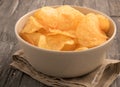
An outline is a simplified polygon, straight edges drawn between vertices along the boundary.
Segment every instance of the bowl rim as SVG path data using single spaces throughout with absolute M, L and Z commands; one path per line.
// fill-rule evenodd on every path
M 100 48 L 104 46 L 110 42 L 115 36 L 117 31 L 115 22 L 111 19 L 113 18 L 111 18 L 104 13 L 94 9 L 86 7 L 81 6 L 69 5 L 72 7 L 76 9 L 77 8 L 90 10 L 99 14 L 101 14 L 108 18 L 111 22 L 113 24 L 114 30 L 114 31 L 111 37 L 105 42 L 98 46 L 93 47 L 86 50 L 76 51 L 64 51 L 52 50 L 41 48 L 40 48 L 29 43 L 20 37 L 19 33 L 18 35 L 17 27 L 22 19 L 31 14 L 40 9 L 40 8 L 33 10 L 27 13 L 18 19 L 17 23 L 15 25 L 15 34 L 19 40 L 23 42 L 25 44 L 33 48 L 42 51 L 40 50 L 52 53 L 69 53 L 67 54 L 72 53 L 79 53 L 86 52 L 94 50 L 98 48 Z M 56 7 L 61 6 L 63 5 L 58 5 L 54 6 L 49 6 L 52 7 Z

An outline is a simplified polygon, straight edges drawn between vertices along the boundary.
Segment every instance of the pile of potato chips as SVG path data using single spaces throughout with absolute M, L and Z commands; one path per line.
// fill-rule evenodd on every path
M 108 38 L 107 33 L 109 30 L 109 20 L 105 17 L 103 15 L 97 14 L 92 13 L 84 14 L 68 5 L 64 5 L 57 8 L 48 7 L 44 7 L 38 10 L 31 16 L 30 16 L 23 29 L 21 30 L 20 35 L 23 39 L 31 44 L 39 47 L 40 48 L 52 50 L 63 51 L 79 51 L 88 49 L 99 45 L 105 42 Z

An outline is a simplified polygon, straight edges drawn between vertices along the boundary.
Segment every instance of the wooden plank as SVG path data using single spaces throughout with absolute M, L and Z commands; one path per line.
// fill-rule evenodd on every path
M 98 10 L 102 12 L 107 14 L 108 16 L 109 14 L 109 9 L 108 0 L 103 0 L 105 1 L 101 0 L 83 0 L 83 7 L 86 7 Z
M 14 68 L 10 66 L 6 66 L 8 67 L 3 70 L 1 75 L 0 76 L 0 87 L 34 87 L 32 86 L 37 87 L 49 87 L 33 79 L 29 76 L 16 69 L 14 69 Z
M 1 49 L 0 54 L 0 87 L 4 87 L 5 83 L 6 84 L 9 74 L 11 71 L 11 69 L 9 69 L 9 64 L 11 60 L 11 55 L 13 47 L 14 47 L 14 43 L 13 42 L 9 42 L 5 41 L 6 42 L 0 42 L 0 51 Z
M 41 7 L 45 6 L 46 2 L 46 0 L 32 0 L 32 5 L 30 6 L 29 7 L 28 11 L 33 11 L 31 10 L 37 9 Z
M 100 11 L 108 15 L 110 15 L 109 8 L 109 6 L 108 1 L 110 0 L 103 0 L 105 1 L 101 0 L 95 0 L 95 2 L 96 6 L 95 4 L 96 8 L 95 9 Z
M 11 50 L 13 49 L 14 45 L 14 43 L 10 42 L 12 43 L 8 42 L 0 42 L 0 72 L 2 68 L 2 67 L 6 66 L 7 63 L 9 63 L 11 56 Z
M 96 9 L 96 5 L 95 0 L 83 0 L 83 7 L 86 7 Z
M 109 4 L 109 9 L 111 17 L 112 16 L 120 16 L 120 0 L 108 0 Z
M 7 17 L 11 15 L 13 13 L 14 13 L 15 10 L 18 4 L 19 0 L 1 0 L 0 9 L 0 17 L 2 18 L 3 17 Z
M 9 19 L 12 14 L 13 12 L 14 14 L 14 11 L 17 7 L 18 2 L 17 1 L 19 0 L 3 0 L 0 2 L 2 2 L 0 6 L 0 20 L 1 18 L 0 24 L 1 28 L 0 26 L 0 33 L 1 31 L 0 36 L 0 40 L 6 41 L 7 40 L 12 41 L 10 40 L 14 37 L 12 36 L 14 32 L 15 31 L 11 31 L 14 29 L 14 26 L 12 26 L 14 22 L 14 20 L 12 23 L 10 19 Z M 10 32 L 7 31 L 8 29 L 9 31 Z M 6 26 L 9 25 L 11 26 Z
M 21 72 L 17 70 L 12 68 L 11 66 L 7 65 L 6 68 L 4 68 L 0 76 L 0 87 L 18 87 L 20 80 L 22 77 L 22 72 Z
M 120 26 L 119 23 L 120 25 L 120 17 L 112 17 L 112 18 L 116 24 L 117 28 L 117 30 L 116 37 L 115 37 L 113 42 L 110 48 L 107 53 L 107 57 L 110 58 L 115 59 L 119 59 L 120 61 L 120 43 L 119 45 L 120 41 L 120 37 L 119 39 L 120 35 L 120 28 L 119 30 Z
M 10 71 L 8 64 L 5 69 L 0 69 L 1 70 L 2 70 L 0 73 L 0 87 L 4 87 L 4 85 L 9 75 L 9 73 L 11 70 Z
M 67 5 L 73 5 L 82 6 L 83 4 L 83 0 L 64 0 L 64 3 L 62 4 Z
M 48 6 L 61 5 L 63 5 L 64 0 L 47 0 L 45 5 Z
M 3 72 L 9 75 L 8 76 L 6 79 L 5 84 L 4 82 L 4 87 L 19 87 L 19 85 L 20 85 L 23 74 L 23 73 L 18 70 L 15 69 L 11 67 L 10 68 L 9 67 L 10 71 L 9 73 Z M 4 77 L 3 78 L 4 80 Z M 2 85 L 2 87 L 3 87 L 3 86 Z
M 17 41 L 14 33 L 14 28 L 15 24 L 18 19 L 19 18 L 24 14 L 25 14 L 28 9 L 28 7 L 29 7 L 31 3 L 30 0 L 21 0 L 23 1 L 15 0 L 4 0 L 1 6 L 0 7 L 1 15 L 0 13 L 1 17 L 0 15 L 2 21 L 0 21 L 0 25 L 3 27 L 0 28 L 0 32 L 2 32 L 0 35 L 0 41 L 4 41 L 15 42 Z M 29 1 L 29 4 L 26 3 Z M 19 5 L 17 4 L 22 3 Z M 24 7 L 24 8 L 21 7 L 25 6 Z M 5 15 L 6 14 L 8 15 Z
M 32 86 L 37 87 L 49 87 L 41 83 L 36 80 L 35 80 L 29 76 L 25 74 L 24 73 L 20 86 L 18 87 L 34 87 Z

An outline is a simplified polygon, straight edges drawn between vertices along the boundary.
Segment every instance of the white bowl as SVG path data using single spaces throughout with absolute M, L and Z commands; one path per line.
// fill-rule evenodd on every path
M 106 42 L 99 46 L 92 48 L 91 48 L 87 50 L 78 52 L 72 51 L 68 52 L 64 51 L 63 52 L 50 50 L 41 49 L 37 47 L 30 44 L 24 40 L 19 36 L 19 33 L 25 24 L 29 17 L 29 16 L 33 14 L 36 10 L 33 11 L 28 13 L 19 19 L 17 23 L 16 24 L 15 29 L 15 33 L 20 44 L 22 49 L 24 49 L 24 52 L 27 57 L 26 58 L 27 61 L 37 70 L 45 74 L 52 76 L 68 78 L 69 77 L 74 77 L 83 75 L 88 73 L 92 71 L 102 64 L 102 63 L 106 57 L 106 51 L 110 46 L 111 41 L 112 41 L 115 36 L 116 32 L 116 26 L 112 19 L 104 14 L 98 11 L 92 9 L 76 6 L 72 6 L 76 9 L 86 14 L 90 12 L 101 14 L 105 16 L 109 19 L 110 23 L 110 33 L 109 31 L 108 35 L 110 38 Z

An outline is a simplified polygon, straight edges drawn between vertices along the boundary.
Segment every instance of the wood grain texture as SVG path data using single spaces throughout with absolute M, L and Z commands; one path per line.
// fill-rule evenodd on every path
M 107 53 L 107 58 L 118 59 L 120 59 L 120 37 L 119 39 L 120 33 L 120 29 L 119 31 L 120 25 L 119 26 L 120 22 L 120 0 L 0 0 L 0 87 L 48 87 L 43 84 L 33 79 L 29 76 L 9 66 L 9 64 L 11 61 L 12 60 L 11 57 L 14 52 L 20 48 L 16 38 L 15 36 L 14 27 L 17 20 L 22 16 L 28 12 L 33 10 L 44 6 L 59 5 L 75 5 L 87 7 L 95 9 L 103 12 L 108 15 L 112 17 L 112 18 L 115 22 L 117 26 L 117 33 L 115 38 L 110 48 Z M 118 77 L 111 86 L 112 87 L 120 87 L 120 77 Z
M 95 0 L 95 2 L 96 6 L 95 4 L 96 7 L 94 8 L 108 15 L 109 16 L 110 15 L 109 8 L 108 0 L 103 0 L 105 1 L 99 0 Z
M 14 46 L 14 43 L 10 42 L 12 43 L 8 42 L 0 42 L 0 72 L 5 65 L 6 67 L 6 63 L 7 65 L 11 59 L 11 53 Z
M 34 87 L 47 87 L 47 86 L 41 83 L 40 83 L 37 81 L 28 76 L 29 75 L 24 74 L 22 79 L 21 84 L 19 87 L 33 87 L 33 83 L 34 85 Z M 31 83 L 31 81 L 32 81 L 32 82 Z
M 9 86 L 9 87 L 19 87 L 20 84 L 21 82 L 21 80 L 23 76 L 23 73 L 21 73 L 20 71 L 17 70 L 12 68 L 12 67 L 9 67 L 9 73 L 7 77 L 5 80 L 7 81 L 4 81 L 3 86 L 0 87 L 8 87 Z M 4 76 L 4 75 L 3 75 Z M 4 77 L 3 78 L 4 78 Z
M 64 3 L 62 4 L 67 5 L 75 5 L 82 6 L 83 5 L 83 1 L 85 0 L 64 0 Z
M 120 0 L 108 0 L 109 8 L 111 17 L 112 16 L 120 16 Z
M 95 9 L 96 7 L 96 5 L 95 0 L 83 0 L 83 6 L 86 7 Z
M 50 6 L 57 5 L 63 5 L 64 0 L 46 0 L 46 6 Z
M 120 17 L 112 17 L 112 19 L 113 19 L 117 26 L 117 33 L 115 38 L 114 39 L 113 43 L 112 43 L 110 48 L 109 49 L 107 53 L 107 56 L 108 58 L 120 60 L 120 43 L 119 45 L 120 41 L 120 37 L 119 39 L 120 35 L 120 28 L 119 30 L 120 26 L 120 24 L 119 26 L 120 22 L 119 19 L 120 21 Z M 113 83 L 110 87 L 119 87 L 120 85 L 120 75 Z
M 120 28 L 119 30 L 120 26 L 120 17 L 112 17 L 112 18 L 117 26 L 117 33 L 111 46 L 109 49 L 107 55 L 108 53 L 108 58 L 117 59 L 119 59 L 120 61 L 120 43 L 119 45 L 120 41 L 120 37 L 119 39 L 120 35 Z

